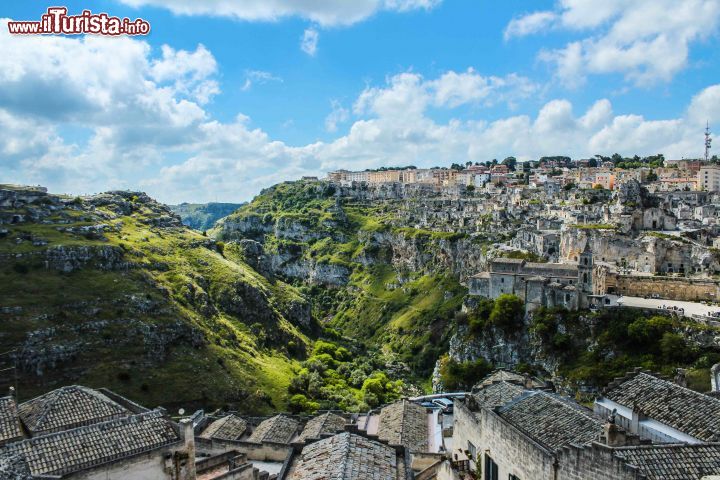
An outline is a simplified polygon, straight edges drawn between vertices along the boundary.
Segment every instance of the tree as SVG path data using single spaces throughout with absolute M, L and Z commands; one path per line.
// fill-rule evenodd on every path
M 484 359 L 480 358 L 474 361 L 458 362 L 446 355 L 440 358 L 439 372 L 444 388 L 450 391 L 464 390 L 465 391 L 469 390 L 492 370 L 492 365 Z
M 688 356 L 688 348 L 685 340 L 683 336 L 677 333 L 665 332 L 660 341 L 660 350 L 662 354 L 667 361 L 671 361 L 683 362 Z
M 511 157 L 507 157 L 503 160 L 502 164 L 507 166 L 510 171 L 515 171 L 517 161 L 515 157 L 509 156 Z
M 592 158 L 588 160 L 588 167 L 590 167 L 594 168 L 598 166 L 598 163 L 596 159 L 594 158 Z
M 514 295 L 506 294 L 502 294 L 496 299 L 492 310 L 489 316 L 489 322 L 507 333 L 511 333 L 522 327 L 524 316 L 524 304 L 521 299 Z

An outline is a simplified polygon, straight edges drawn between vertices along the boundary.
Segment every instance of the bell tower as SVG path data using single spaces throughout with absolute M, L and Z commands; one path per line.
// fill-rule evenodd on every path
M 592 278 L 593 268 L 593 255 L 588 242 L 583 251 L 579 256 L 578 269 L 578 282 L 581 288 L 584 293 L 593 294 L 593 282 Z

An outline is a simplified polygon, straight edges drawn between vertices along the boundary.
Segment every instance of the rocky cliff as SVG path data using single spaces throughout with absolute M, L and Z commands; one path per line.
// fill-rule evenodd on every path
M 0 338 L 0 351 L 11 351 L 0 362 L 17 365 L 22 399 L 62 384 L 75 383 L 108 387 L 148 405 L 213 407 L 231 404 L 245 411 L 270 411 L 283 407 L 295 358 L 302 358 L 309 340 L 306 334 L 314 328 L 309 301 L 297 289 L 276 278 L 263 276 L 232 249 L 184 226 L 177 214 L 140 192 L 110 192 L 94 196 L 72 198 L 48 194 L 43 190 L 6 186 L 0 187 L 0 321 L 4 324 Z

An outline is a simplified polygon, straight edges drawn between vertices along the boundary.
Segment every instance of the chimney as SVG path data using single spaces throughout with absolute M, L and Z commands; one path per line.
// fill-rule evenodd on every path
M 626 432 L 617 425 L 613 423 L 606 422 L 604 426 L 604 432 L 605 436 L 606 444 L 611 447 L 621 447 L 627 445 L 627 437 Z
M 681 368 L 677 368 L 676 371 L 676 375 L 674 380 L 677 385 L 687 388 L 687 383 L 686 370 Z
M 186 462 L 185 474 L 183 478 L 185 480 L 196 480 L 195 459 L 195 447 L 193 421 L 189 418 L 185 418 L 180 421 L 181 432 L 184 442 L 184 448 L 187 455 Z
M 633 407 L 632 412 L 632 417 L 630 425 L 630 432 L 639 436 L 640 432 L 640 422 L 644 420 L 646 417 L 636 403 Z

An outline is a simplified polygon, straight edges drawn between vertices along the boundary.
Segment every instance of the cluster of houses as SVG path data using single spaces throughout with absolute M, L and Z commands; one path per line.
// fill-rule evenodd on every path
M 685 159 L 681 160 L 665 160 L 662 167 L 617 168 L 613 162 L 602 162 L 596 166 L 588 166 L 588 160 L 572 162 L 570 169 L 566 164 L 550 161 L 539 164 L 535 162 L 528 162 L 515 169 L 513 164 L 471 164 L 457 168 L 432 168 L 428 169 L 406 168 L 357 171 L 339 170 L 330 172 L 327 177 L 329 181 L 344 185 L 359 183 L 374 185 L 391 183 L 435 185 L 439 187 L 458 186 L 481 188 L 491 185 L 528 185 L 533 188 L 560 188 L 572 185 L 582 189 L 593 188 L 601 188 L 611 190 L 628 181 L 636 181 L 646 186 L 651 191 L 720 191 L 720 165 Z
M 594 167 L 576 161 L 571 167 L 548 161 L 527 171 L 520 167 L 514 172 L 506 165 L 469 165 L 464 169 L 411 169 L 356 172 L 337 171 L 329 174 L 329 181 L 338 186 L 338 194 L 347 199 L 391 201 L 393 214 L 406 224 L 418 229 L 467 235 L 486 253 L 486 260 L 478 261 L 471 252 L 457 262 L 479 266 L 473 271 L 465 271 L 460 266 L 460 276 L 472 295 L 494 298 L 509 292 L 524 299 L 528 310 L 541 306 L 562 306 L 572 310 L 612 305 L 621 296 L 695 302 L 720 303 L 720 166 L 695 160 L 664 161 L 664 167 L 617 168 L 610 162 Z
M 720 392 L 700 394 L 672 381 L 638 370 L 609 384 L 591 409 L 555 392 L 551 383 L 503 369 L 489 375 L 469 392 L 454 395 L 454 404 L 407 398 L 363 414 L 324 411 L 311 418 L 281 414 L 266 418 L 248 417 L 229 412 L 207 415 L 202 411 L 176 421 L 162 409 L 149 410 L 107 390 L 73 386 L 63 387 L 19 404 L 13 393 L 0 399 L 0 479 L 25 480 L 38 479 L 241 480 L 460 480 L 469 478 L 527 480 L 709 480 L 720 474 Z

